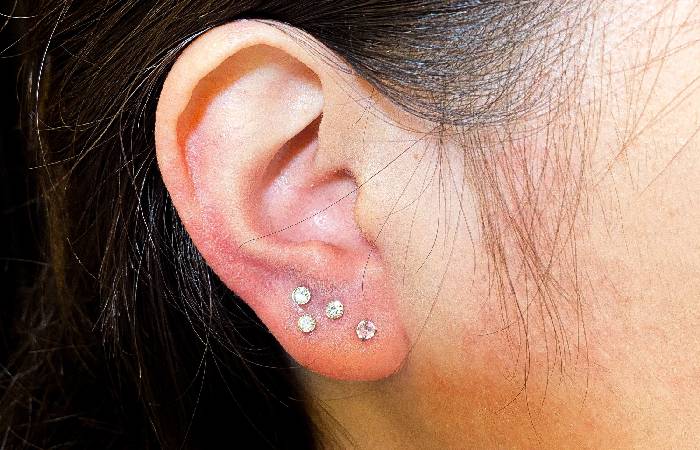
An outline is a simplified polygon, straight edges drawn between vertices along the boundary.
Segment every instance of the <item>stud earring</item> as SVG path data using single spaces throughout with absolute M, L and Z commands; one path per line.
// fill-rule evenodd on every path
M 294 289 L 291 294 L 291 298 L 296 304 L 300 305 L 304 305 L 308 303 L 311 299 L 311 295 L 310 291 L 307 287 L 303 286 L 299 286 Z
M 310 333 L 315 330 L 316 324 L 316 320 L 312 316 L 308 315 L 304 315 L 299 318 L 297 323 L 299 330 L 306 334 Z
M 376 325 L 370 320 L 363 320 L 358 323 L 356 328 L 356 332 L 357 336 L 360 340 L 365 341 L 372 339 L 375 335 L 377 330 Z
M 344 311 L 344 307 L 342 303 L 338 300 L 333 300 L 326 305 L 325 312 L 326 315 L 329 319 L 334 320 L 338 319 L 343 316 Z

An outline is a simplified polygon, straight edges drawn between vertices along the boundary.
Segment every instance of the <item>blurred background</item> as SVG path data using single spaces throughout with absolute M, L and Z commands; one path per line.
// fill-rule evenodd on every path
M 37 210 L 38 206 L 25 152 L 24 139 L 19 123 L 20 111 L 19 100 L 21 92 L 17 84 L 21 49 L 14 44 L 18 36 L 19 21 L 7 17 L 12 8 L 6 0 L 0 0 L 0 371 L 5 369 L 7 358 L 7 353 L 12 335 L 10 319 L 13 315 L 11 310 L 17 303 L 14 299 L 30 290 L 36 273 L 43 268 L 37 243 L 34 238 L 37 224 Z

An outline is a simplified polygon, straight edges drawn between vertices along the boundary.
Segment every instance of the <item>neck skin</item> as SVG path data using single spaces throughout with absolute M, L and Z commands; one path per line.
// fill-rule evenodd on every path
M 526 391 L 522 391 L 524 378 L 513 371 L 513 361 L 492 357 L 475 348 L 461 363 L 445 363 L 445 354 L 431 355 L 429 349 L 421 349 L 419 343 L 402 371 L 392 377 L 378 382 L 358 383 L 337 382 L 308 372 L 303 373 L 302 380 L 308 391 L 307 403 L 314 419 L 320 425 L 319 448 L 565 448 L 626 448 L 642 445 L 634 439 L 644 435 L 634 433 L 632 410 L 626 411 L 620 408 L 610 389 L 619 388 L 603 371 L 593 367 L 588 368 L 588 381 L 584 370 L 570 367 L 566 379 L 557 373 L 550 373 L 548 387 L 543 373 L 532 370 Z M 614 424 L 627 423 L 631 427 L 622 430 Z M 665 442 L 663 435 L 658 437 L 659 444 Z
M 424 333 L 413 335 L 415 346 L 400 372 L 389 378 L 369 383 L 343 383 L 303 371 L 300 376 L 312 414 L 322 426 L 321 445 L 331 448 L 613 448 L 695 448 L 700 414 L 700 341 L 696 338 L 700 323 L 697 301 L 700 296 L 700 215 L 698 211 L 700 161 L 698 124 L 700 97 L 696 79 L 700 67 L 700 15 L 694 2 L 675 1 L 627 2 L 604 3 L 610 9 L 600 13 L 597 55 L 590 60 L 580 97 L 598 102 L 595 116 L 582 118 L 596 138 L 587 148 L 585 208 L 580 214 L 576 258 L 582 296 L 581 321 L 564 317 L 562 329 L 571 331 L 567 343 L 555 348 L 552 340 L 530 351 L 529 368 L 499 339 L 476 332 L 468 323 L 489 322 L 489 317 L 457 316 L 454 308 L 439 309 L 453 297 L 489 299 L 487 285 L 470 271 L 460 272 L 459 263 L 450 268 L 445 286 Z M 546 358 L 562 350 L 564 364 L 557 366 Z M 467 296 L 461 280 L 476 277 Z

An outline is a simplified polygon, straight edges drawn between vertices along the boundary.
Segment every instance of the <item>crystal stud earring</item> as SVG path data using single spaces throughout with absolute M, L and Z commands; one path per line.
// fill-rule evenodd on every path
M 358 323 L 356 328 L 356 332 L 357 336 L 360 340 L 365 341 L 372 339 L 375 335 L 377 330 L 376 325 L 370 320 L 363 320 Z
M 338 300 L 333 300 L 326 305 L 325 312 L 326 315 L 329 319 L 334 320 L 338 319 L 343 316 L 344 311 L 344 307 L 342 303 Z
M 312 316 L 308 315 L 304 315 L 299 318 L 297 323 L 299 330 L 306 334 L 311 333 L 315 329 L 316 325 L 316 320 Z
M 311 299 L 311 295 L 310 291 L 307 287 L 303 286 L 299 286 L 294 289 L 291 294 L 291 298 L 296 304 L 300 305 L 304 305 L 308 303 Z

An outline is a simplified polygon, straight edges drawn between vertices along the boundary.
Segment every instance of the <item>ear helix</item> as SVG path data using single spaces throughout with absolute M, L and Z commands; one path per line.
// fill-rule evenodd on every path
M 377 330 L 376 326 L 370 319 L 360 320 L 355 329 L 355 333 L 358 339 L 365 341 L 372 339 L 376 334 Z M 325 314 L 328 319 L 335 322 L 343 316 L 345 308 L 342 302 L 337 299 L 333 299 L 325 306 Z M 305 286 L 298 286 L 292 292 L 290 296 L 293 301 L 299 306 L 303 306 L 307 304 L 311 301 L 312 296 L 309 288 Z M 304 314 L 298 318 L 297 324 L 298 328 L 303 333 L 308 334 L 312 332 L 316 329 L 317 323 L 316 319 L 309 314 Z

